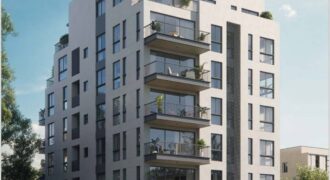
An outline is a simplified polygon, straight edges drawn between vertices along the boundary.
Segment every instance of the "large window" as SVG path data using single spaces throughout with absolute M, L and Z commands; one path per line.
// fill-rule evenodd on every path
M 53 152 L 50 153 L 49 152 L 47 157 L 48 159 L 47 163 L 48 161 L 47 165 L 48 163 L 48 175 L 53 175 L 54 173 L 54 167 L 55 153 Z
M 68 121 L 66 116 L 64 119 L 63 117 L 63 141 L 66 141 L 68 137 L 67 138 L 68 134 Z
M 121 39 L 120 35 L 121 31 L 120 33 L 120 24 L 117 24 L 117 25 L 113 27 L 113 52 L 114 54 L 120 51 L 120 37 Z
M 120 133 L 116 133 L 118 134 L 114 134 L 113 137 L 113 161 L 119 161 L 120 159 Z
M 213 61 L 211 63 L 211 86 L 214 88 L 222 89 L 222 63 Z
M 96 12 L 96 16 L 98 17 L 103 15 L 104 13 L 105 15 L 105 0 L 98 0 L 97 2 L 96 9 L 97 7 Z
M 221 125 L 222 125 L 222 99 L 218 98 L 216 98 L 212 97 L 211 100 L 211 120 L 212 124 Z
M 120 170 L 114 170 L 113 173 L 113 180 L 120 180 Z
M 116 97 L 118 98 L 114 98 L 113 101 L 113 124 L 114 126 L 120 124 L 120 97 Z
M 286 162 L 282 163 L 282 171 L 283 173 L 287 173 L 288 171 L 288 164 L 289 163 Z
M 66 148 L 64 149 L 63 150 L 63 171 L 66 172 L 67 172 L 68 168 L 68 153 Z
M 150 166 L 149 169 L 147 179 L 151 179 L 154 180 L 158 179 L 165 180 L 195 180 L 195 169 L 178 168 L 170 167 L 162 167 Z M 215 180 L 217 180 L 216 178 Z
M 211 170 L 211 180 L 222 180 L 222 171 L 216 170 Z
M 105 60 L 106 55 L 105 50 L 106 46 L 105 33 L 102 34 L 98 36 L 97 37 L 97 62 L 99 62 Z
M 62 94 L 63 92 L 63 97 L 62 102 L 63 110 L 66 110 L 67 109 L 67 105 L 68 99 L 67 101 L 68 97 L 67 98 L 68 95 L 67 90 L 67 86 L 64 86 L 62 90 L 63 91 Z
M 260 38 L 260 62 L 268 64 L 274 64 L 274 40 L 269 39 L 265 38 Z
M 250 102 L 248 105 L 248 129 L 251 130 L 253 129 L 253 106 Z
M 113 6 L 115 6 L 122 2 L 122 0 L 113 0 Z
M 54 139 L 55 132 L 55 128 L 54 130 L 55 126 L 54 128 L 55 124 L 54 123 L 50 123 L 49 125 L 48 123 L 48 145 L 50 146 L 54 144 L 55 142 L 55 137 Z
M 55 97 L 54 93 L 50 93 L 49 95 L 48 93 L 48 116 L 50 116 L 54 115 L 55 109 Z
M 59 73 L 58 80 L 61 81 L 67 78 L 67 56 L 64 56 L 60 58 L 58 64 L 58 69 Z
M 214 25 L 212 25 L 211 28 L 211 50 L 214 52 L 222 53 L 222 27 Z
M 222 161 L 222 135 L 218 134 L 211 134 L 211 159 L 217 161 Z
M 264 72 L 260 72 L 260 96 L 263 97 L 270 98 L 274 98 L 274 74 Z
M 96 107 L 96 127 L 97 131 L 104 131 L 105 127 L 105 105 L 103 102 L 102 104 L 98 104 Z
M 253 60 L 253 35 L 252 34 L 248 34 L 248 58 L 249 60 Z
M 260 165 L 269 166 L 274 166 L 274 142 L 272 141 L 264 140 L 260 140 Z
M 274 175 L 265 174 L 261 174 L 260 176 L 260 180 L 274 180 Z
M 252 173 L 248 173 L 248 180 L 253 180 L 253 174 Z
M 105 94 L 105 88 L 106 90 L 105 82 L 106 84 L 105 75 L 105 69 L 100 69 L 102 70 L 98 70 L 97 73 L 97 93 L 98 95 L 103 94 Z
M 260 128 L 262 131 L 269 132 L 274 132 L 274 108 L 272 107 L 264 106 L 260 106 Z
M 119 60 L 113 63 L 113 89 L 117 89 L 120 88 L 121 82 L 120 75 L 121 77 L 120 66 L 120 62 Z
M 141 136 L 140 138 L 141 135 L 140 128 L 136 128 L 136 155 L 139 156 L 140 156 L 141 152 L 141 146 L 140 148 L 141 144 Z
M 251 166 L 253 163 L 253 139 L 252 138 L 248 138 L 248 162 Z
M 96 158 L 97 156 L 96 163 L 98 165 L 105 165 L 105 138 L 99 138 L 101 139 L 97 139 L 96 142 Z
M 252 69 L 248 69 L 248 89 L 249 95 L 253 95 L 253 70 Z

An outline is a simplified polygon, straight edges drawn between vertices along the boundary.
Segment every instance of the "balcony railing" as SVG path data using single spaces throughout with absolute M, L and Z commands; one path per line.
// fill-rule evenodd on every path
M 81 96 L 77 95 L 73 97 L 72 98 L 72 108 L 76 107 L 80 105 L 80 97 Z
M 80 132 L 79 128 L 73 128 L 72 131 L 72 139 L 76 139 L 80 137 Z
M 183 9 L 195 12 L 199 11 L 198 10 L 198 1 L 194 0 L 191 0 L 187 6 L 182 0 L 149 0 L 151 1 L 167 5 Z
M 145 37 L 147 37 L 157 33 L 160 34 L 181 39 L 185 39 L 187 40 L 200 42 L 209 44 L 210 42 L 210 33 L 202 31 L 198 31 L 194 28 L 191 28 L 183 26 L 175 25 L 158 21 L 154 21 L 148 25 L 147 24 L 144 28 Z
M 160 103 L 156 101 L 151 102 L 145 105 L 145 115 L 147 116 L 153 114 L 157 114 L 173 116 L 189 118 L 200 119 L 209 119 L 209 113 L 210 109 L 206 107 L 193 106 L 187 105 L 177 104 L 165 102 Z
M 166 75 L 183 78 L 200 81 L 203 81 L 210 82 L 209 75 L 210 71 L 206 70 L 205 70 L 201 67 L 192 67 L 181 65 L 169 63 L 158 61 L 154 61 L 145 65 L 145 76 L 148 76 L 156 73 Z
M 196 157 L 209 158 L 209 148 L 208 146 L 202 147 L 198 145 L 194 144 L 183 143 L 169 142 L 150 142 L 145 144 L 145 155 L 150 155 L 154 154 L 163 155 L 174 155 L 192 157 Z
M 68 45 L 68 43 L 64 44 L 61 44 L 59 41 L 56 45 L 55 43 L 55 52 L 57 52 L 67 47 Z
M 40 126 L 44 126 L 45 124 L 45 109 L 41 109 L 39 112 L 39 124 Z
M 80 169 L 79 160 L 73 160 L 72 163 L 72 171 L 79 171 Z
M 39 148 L 39 152 L 40 154 L 44 154 L 45 153 L 45 149 L 46 143 L 44 139 L 40 141 L 42 142 L 41 143 Z

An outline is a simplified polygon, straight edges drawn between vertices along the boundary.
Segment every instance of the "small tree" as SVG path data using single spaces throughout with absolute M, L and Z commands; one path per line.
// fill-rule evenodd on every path
M 328 180 L 328 176 L 327 171 L 319 169 L 320 168 L 314 168 L 303 166 L 299 167 L 298 166 L 297 173 L 297 179 L 300 180 Z
M 265 11 L 261 13 L 260 17 L 265 18 L 270 20 L 274 20 L 273 19 L 272 13 L 268 11 Z

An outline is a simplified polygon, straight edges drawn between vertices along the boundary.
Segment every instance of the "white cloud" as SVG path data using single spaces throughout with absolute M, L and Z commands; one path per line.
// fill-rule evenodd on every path
M 296 16 L 297 14 L 296 10 L 291 7 L 292 6 L 288 4 L 284 4 L 280 7 L 280 11 L 282 11 L 286 17 L 291 18 Z

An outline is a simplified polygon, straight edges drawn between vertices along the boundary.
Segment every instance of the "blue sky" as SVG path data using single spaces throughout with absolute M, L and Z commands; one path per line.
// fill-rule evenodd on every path
M 281 30 L 281 116 L 281 147 L 300 145 L 327 147 L 328 143 L 328 118 L 327 114 L 328 106 L 327 102 L 328 96 L 328 79 L 327 75 L 328 59 L 328 41 L 327 27 L 328 18 L 327 9 L 328 5 L 326 0 L 265 0 L 266 8 L 272 12 L 276 21 L 280 22 Z M 66 25 L 68 21 L 68 8 L 69 0 L 35 0 L 31 1 L 13 0 L 3 0 L 3 4 L 13 19 L 18 36 L 13 38 L 9 38 L 5 45 L 7 50 L 11 66 L 14 69 L 16 78 L 14 85 L 17 93 L 17 101 L 23 114 L 37 123 L 39 109 L 44 106 L 44 89 L 46 84 L 46 80 L 50 75 L 53 60 L 54 46 L 60 36 L 67 32 Z

